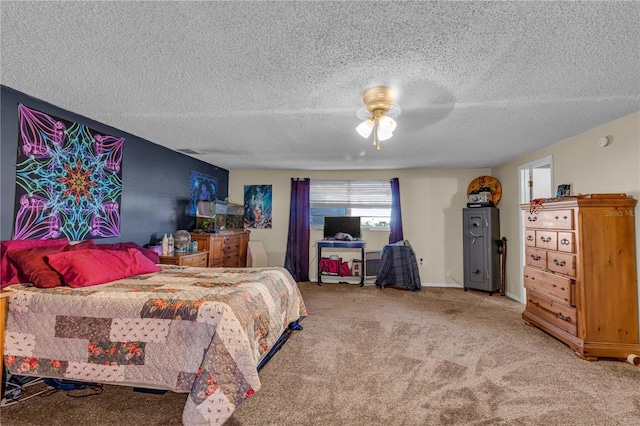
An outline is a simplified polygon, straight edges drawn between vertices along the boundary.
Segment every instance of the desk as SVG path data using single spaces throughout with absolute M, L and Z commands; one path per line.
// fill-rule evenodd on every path
M 321 240 L 317 242 L 318 260 L 318 273 L 317 282 L 320 286 L 322 282 L 319 265 L 322 258 L 322 249 L 332 249 L 337 251 L 345 249 L 360 249 L 361 253 L 361 259 L 364 268 L 365 256 L 365 247 L 366 241 L 360 240 L 345 241 L 341 240 Z M 365 276 L 364 269 L 360 278 L 360 286 L 364 285 Z

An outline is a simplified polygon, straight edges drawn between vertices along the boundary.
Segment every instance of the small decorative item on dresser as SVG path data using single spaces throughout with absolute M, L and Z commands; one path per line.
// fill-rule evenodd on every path
M 175 242 L 174 238 L 172 234 L 169 234 L 168 241 L 168 253 L 169 255 L 173 255 L 175 250 Z
M 557 190 L 556 197 L 565 197 L 570 196 L 571 189 L 571 185 L 569 184 L 562 184 L 558 185 Z
M 168 237 L 166 233 L 165 233 L 162 239 L 162 255 L 168 256 L 169 254 Z
M 190 248 L 191 236 L 189 232 L 185 230 L 177 230 L 174 235 L 174 248 L 175 252 L 182 253 L 189 251 Z

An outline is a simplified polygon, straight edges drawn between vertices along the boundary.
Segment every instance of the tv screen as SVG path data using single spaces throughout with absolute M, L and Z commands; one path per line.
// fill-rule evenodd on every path
M 361 238 L 361 217 L 336 216 L 324 216 L 324 238 L 334 238 L 337 233 L 345 233 L 350 235 L 354 238 Z

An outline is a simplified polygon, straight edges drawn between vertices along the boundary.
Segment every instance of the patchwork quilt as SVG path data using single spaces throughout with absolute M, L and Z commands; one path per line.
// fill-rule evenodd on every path
M 211 425 L 224 423 L 238 405 L 260 388 L 257 366 L 290 324 L 305 317 L 307 312 L 296 282 L 285 268 L 198 268 L 161 265 L 161 272 L 132 277 L 96 286 L 79 288 L 62 287 L 42 289 L 20 284 L 11 286 L 5 337 L 5 366 L 11 374 L 147 387 L 189 393 L 183 416 L 183 425 Z

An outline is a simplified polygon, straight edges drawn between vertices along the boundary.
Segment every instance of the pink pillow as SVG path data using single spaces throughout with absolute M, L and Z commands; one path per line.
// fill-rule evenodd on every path
M 47 256 L 48 264 L 63 276 L 64 282 L 71 287 L 77 288 L 100 284 L 137 275 L 161 271 L 159 267 L 143 255 L 136 249 L 131 248 L 124 250 L 111 250 L 89 249 L 57 253 Z
M 54 246 L 63 246 L 69 243 L 67 238 L 61 238 L 63 239 L 51 240 L 12 240 L 0 242 L 0 288 L 3 288 L 8 285 L 24 282 L 28 282 L 28 278 L 22 274 L 20 270 L 9 260 L 7 254 L 12 251 L 18 251 L 37 247 Z
M 134 248 L 138 249 L 141 253 L 155 264 L 159 264 L 159 257 L 158 253 L 151 249 L 145 248 L 133 242 L 123 242 L 121 243 L 98 244 L 94 247 L 98 249 L 120 250 L 124 250 L 130 248 Z
M 50 288 L 62 286 L 64 284 L 62 278 L 59 273 L 50 267 L 45 258 L 46 256 L 63 251 L 72 251 L 85 249 L 95 247 L 93 240 L 87 240 L 77 244 L 68 244 L 65 246 L 46 246 L 17 251 L 12 251 L 7 254 L 11 261 L 22 274 L 26 277 L 24 282 L 31 282 L 35 287 L 42 288 Z

